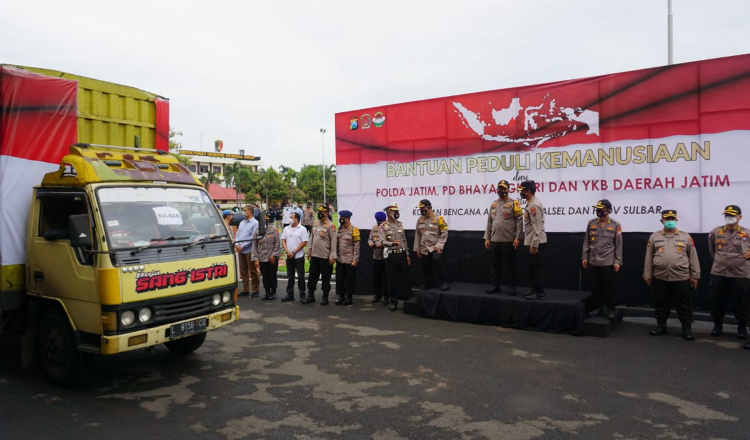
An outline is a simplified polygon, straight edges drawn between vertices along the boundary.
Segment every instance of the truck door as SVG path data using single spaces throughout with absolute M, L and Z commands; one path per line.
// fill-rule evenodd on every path
M 84 191 L 61 191 L 40 189 L 37 193 L 36 207 L 32 215 L 27 248 L 28 289 L 30 294 L 61 299 L 74 322 L 75 327 L 80 330 L 92 333 L 101 333 L 101 316 L 92 255 L 80 249 L 77 250 L 71 247 L 68 235 L 68 216 L 91 213 Z

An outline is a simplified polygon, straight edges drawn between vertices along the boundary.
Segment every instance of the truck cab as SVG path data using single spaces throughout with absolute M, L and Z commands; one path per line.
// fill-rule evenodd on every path
M 110 355 L 149 347 L 163 343 L 174 353 L 189 353 L 199 348 L 206 337 L 206 332 L 234 322 L 239 318 L 239 308 L 236 304 L 237 273 L 232 238 L 212 200 L 194 176 L 173 157 L 156 150 L 75 143 L 63 159 L 58 170 L 46 174 L 40 185 L 34 188 L 26 236 L 26 291 L 31 325 L 40 362 L 49 376 L 57 382 L 67 382 L 75 377 L 82 352 Z

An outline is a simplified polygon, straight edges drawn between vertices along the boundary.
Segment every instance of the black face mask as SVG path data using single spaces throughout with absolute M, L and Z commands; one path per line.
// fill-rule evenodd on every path
M 396 219 L 397 219 L 401 216 L 400 215 L 399 211 L 395 211 L 393 214 L 393 218 Z
M 601 210 L 597 209 L 596 212 L 596 216 L 599 218 L 603 217 L 607 215 L 606 210 Z
M 340 218 L 339 221 L 339 222 L 342 226 L 343 224 L 344 226 L 345 220 L 344 218 Z
M 427 214 L 428 211 L 426 211 L 428 210 L 423 208 L 421 209 L 420 210 L 421 215 L 423 215 L 423 216 Z
M 323 220 L 323 217 L 327 216 L 321 212 L 318 213 L 318 218 L 319 220 Z
M 498 190 L 497 193 L 500 198 L 504 198 L 507 197 L 508 193 L 507 191 L 502 190 Z

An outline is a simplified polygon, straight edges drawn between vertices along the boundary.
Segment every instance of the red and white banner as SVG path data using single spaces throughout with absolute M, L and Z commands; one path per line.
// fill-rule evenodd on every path
M 498 180 L 504 179 L 514 183 L 534 179 L 546 211 L 546 229 L 550 232 L 580 232 L 594 215 L 592 205 L 604 197 L 613 203 L 613 217 L 622 222 L 625 232 L 652 231 L 661 228 L 659 212 L 668 208 L 678 210 L 679 228 L 692 232 L 707 232 L 722 222 L 722 209 L 729 204 L 745 205 L 750 186 L 745 164 L 750 163 L 750 54 L 595 77 L 397 104 L 336 114 L 338 208 L 354 212 L 353 222 L 363 228 L 374 221 L 373 214 L 392 201 L 399 202 L 403 221 L 410 228 L 417 222 L 417 202 L 426 197 L 454 230 L 484 230 Z M 518 198 L 514 184 L 510 196 Z

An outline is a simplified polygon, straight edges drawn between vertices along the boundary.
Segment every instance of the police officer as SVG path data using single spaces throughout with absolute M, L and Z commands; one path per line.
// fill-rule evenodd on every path
M 543 206 L 539 198 L 535 196 L 536 188 L 535 180 L 528 180 L 522 182 L 518 189 L 522 198 L 524 198 L 527 202 L 524 212 L 524 245 L 528 247 L 530 256 L 529 265 L 529 269 L 532 285 L 532 290 L 523 295 L 527 299 L 545 300 L 546 296 L 543 285 L 544 279 L 544 272 L 542 260 L 543 256 L 543 252 L 547 239 L 545 229 L 545 216 Z
M 432 208 L 430 200 L 422 199 L 419 203 L 417 207 L 420 211 L 421 216 L 417 222 L 415 232 L 414 246 L 413 250 L 421 261 L 423 273 L 423 279 L 422 290 L 427 290 L 432 287 L 433 273 L 433 263 L 436 267 L 441 281 L 441 290 L 445 291 L 449 290 L 447 271 L 442 256 L 443 249 L 447 240 L 448 234 L 448 226 L 443 217 L 435 214 Z
M 308 234 L 311 232 L 314 221 L 315 213 L 312 207 L 312 203 L 308 201 L 304 210 L 302 224 L 307 230 Z
M 275 300 L 276 298 L 278 263 L 280 246 L 281 246 L 280 235 L 278 231 L 271 221 L 269 213 L 266 213 L 266 232 L 264 236 L 259 239 L 257 247 L 257 256 L 259 263 L 265 295 L 260 299 L 265 300 Z
M 737 332 L 738 339 L 747 339 L 748 306 L 749 306 L 747 286 L 748 270 L 743 254 L 743 243 L 748 242 L 748 231 L 739 226 L 739 221 L 742 217 L 740 207 L 736 205 L 729 205 L 724 210 L 725 225 L 713 229 L 709 234 L 709 252 L 713 260 L 710 283 L 713 303 L 712 315 L 714 320 L 714 326 L 711 332 L 711 336 L 721 336 L 723 332 L 723 319 L 725 315 L 726 302 L 730 297 L 733 303 L 734 313 L 738 323 Z
M 397 310 L 399 299 L 406 300 L 411 299 L 411 288 L 409 278 L 409 272 L 410 260 L 408 246 L 403 225 L 398 219 L 400 215 L 397 203 L 391 203 L 383 209 L 387 214 L 387 221 L 382 224 L 379 229 L 378 243 L 383 246 L 386 263 L 387 285 L 391 311 Z
M 370 235 L 368 239 L 368 245 L 373 251 L 373 269 L 372 273 L 373 279 L 373 285 L 375 293 L 374 297 L 370 303 L 376 303 L 380 301 L 385 305 L 389 305 L 389 298 L 385 281 L 386 276 L 385 261 L 383 254 L 383 245 L 378 243 L 379 231 L 380 226 L 386 221 L 387 215 L 382 210 L 375 213 L 376 224 L 371 228 Z
M 691 342 L 694 338 L 691 329 L 693 318 L 692 296 L 689 290 L 691 286 L 696 290 L 700 276 L 700 267 L 696 249 L 690 234 L 677 230 L 677 211 L 672 209 L 662 210 L 661 221 L 663 229 L 652 234 L 647 244 L 644 266 L 644 273 L 643 278 L 648 285 L 652 286 L 655 317 L 657 321 L 657 327 L 650 331 L 650 335 L 655 336 L 667 334 L 666 323 L 669 317 L 672 305 L 676 308 L 679 320 L 682 324 L 682 338 Z
M 330 282 L 333 269 L 333 265 L 337 255 L 337 245 L 336 226 L 329 220 L 329 212 L 324 204 L 318 208 L 317 217 L 319 219 L 314 222 L 310 236 L 308 259 L 310 260 L 310 265 L 308 279 L 308 296 L 301 301 L 302 304 L 309 304 L 315 302 L 314 293 L 317 286 L 318 279 L 322 278 L 322 296 L 321 305 L 328 305 L 328 297 L 331 287 Z
M 504 261 L 510 275 L 508 294 L 512 296 L 516 295 L 517 274 L 516 269 L 516 251 L 520 245 L 523 234 L 523 211 L 518 201 L 511 200 L 508 195 L 509 183 L 505 180 L 500 180 L 497 185 L 497 193 L 499 198 L 491 204 L 484 236 L 485 248 L 490 251 L 491 271 L 491 285 L 485 292 L 489 294 L 500 293 L 501 270 Z
M 340 224 L 337 235 L 337 249 L 338 253 L 336 267 L 336 282 L 337 296 L 336 305 L 351 305 L 356 281 L 356 273 L 360 250 L 360 233 L 359 229 L 351 225 L 352 212 L 347 210 L 343 210 L 339 212 L 339 220 Z
M 589 220 L 584 238 L 582 257 L 582 267 L 588 270 L 591 289 L 591 295 L 583 301 L 587 306 L 589 316 L 595 316 L 601 314 L 603 305 L 607 307 L 607 318 L 611 320 L 615 318 L 616 285 L 616 276 L 622 265 L 622 235 L 621 224 L 609 216 L 613 205 L 606 199 L 601 199 L 593 207 L 596 211 L 596 218 Z

